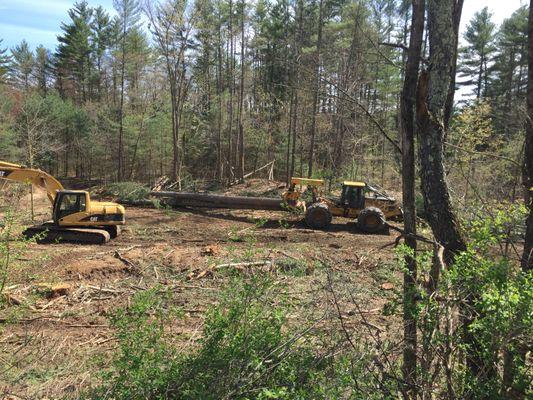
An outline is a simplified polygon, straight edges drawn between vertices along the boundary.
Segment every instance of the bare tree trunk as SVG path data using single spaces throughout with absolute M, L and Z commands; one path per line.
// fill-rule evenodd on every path
M 239 181 L 243 182 L 244 178 L 244 133 L 242 117 L 243 112 L 244 94 L 245 61 L 245 32 L 244 28 L 245 26 L 244 22 L 245 16 L 245 2 L 242 0 L 241 3 L 242 10 L 241 19 L 241 65 L 240 88 L 239 100 L 238 119 L 238 167 L 238 171 L 237 173 Z
M 294 67 L 294 71 L 293 75 L 294 83 L 293 90 L 294 102 L 293 106 L 294 110 L 293 114 L 292 131 L 292 142 L 291 155 L 290 178 L 294 175 L 295 168 L 296 148 L 296 143 L 298 127 L 298 114 L 299 92 L 298 93 L 300 67 L 299 66 L 299 57 L 302 40 L 303 10 L 303 0 L 298 0 L 296 15 L 298 15 L 298 24 L 295 40 L 295 54 L 293 63 Z
M 119 130 L 118 151 L 117 180 L 122 181 L 123 177 L 124 167 L 123 163 L 124 159 L 123 150 L 123 120 L 124 98 L 125 67 L 125 51 L 126 29 L 126 23 L 127 22 L 123 21 L 122 43 L 121 66 L 121 91 L 120 95 L 119 116 Z
M 172 168 L 171 175 L 173 182 L 177 182 L 179 173 L 178 172 L 180 160 L 179 153 L 179 132 L 178 107 L 178 96 L 176 82 L 177 77 L 170 64 L 171 60 L 167 60 L 167 67 L 170 80 L 171 107 L 172 125 L 172 139 L 173 151 Z
M 223 171 L 222 142 L 222 94 L 223 90 L 222 75 L 222 39 L 221 35 L 222 25 L 220 13 L 220 1 L 218 4 L 219 20 L 218 39 L 217 48 L 217 99 L 218 103 L 217 124 L 217 156 L 216 177 L 217 181 L 221 182 L 222 180 Z
M 286 157 L 286 173 L 285 180 L 288 187 L 290 180 L 290 154 L 292 135 L 293 128 L 292 126 L 293 122 L 294 106 L 294 88 L 292 88 L 291 93 L 289 109 L 288 120 L 287 140 Z
M 415 181 L 415 116 L 416 94 L 423 38 L 425 13 L 425 0 L 412 0 L 412 14 L 410 36 L 400 108 L 401 116 L 400 120 L 402 139 L 402 187 L 404 216 L 405 244 L 412 250 L 413 256 L 416 252 L 417 243 L 413 236 L 416 232 Z M 417 395 L 417 343 L 416 304 L 417 292 L 416 294 L 417 267 L 415 257 L 407 254 L 406 259 L 407 270 L 404 274 L 404 285 L 403 290 L 404 308 L 403 312 L 404 334 L 403 365 L 403 378 L 407 386 L 404 392 L 407 398 L 416 399 Z
M 228 103 L 228 130 L 227 134 L 228 138 L 228 151 L 227 158 L 228 162 L 227 179 L 228 184 L 232 182 L 233 178 L 233 142 L 232 138 L 233 134 L 233 97 L 235 89 L 234 68 L 234 48 L 233 25 L 233 1 L 229 0 L 229 32 L 230 48 L 228 58 L 230 86 L 229 84 L 230 92 Z
M 316 120 L 318 108 L 320 81 L 321 48 L 322 44 L 322 36 L 323 14 L 323 0 L 320 0 L 319 5 L 319 12 L 318 29 L 317 44 L 316 67 L 315 86 L 313 92 L 313 99 L 312 116 L 309 151 L 308 170 L 308 177 L 311 177 L 313 173 L 314 153 L 316 130 Z

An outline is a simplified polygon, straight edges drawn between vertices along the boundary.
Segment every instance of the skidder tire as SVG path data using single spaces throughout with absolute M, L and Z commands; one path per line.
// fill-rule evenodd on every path
M 359 215 L 357 221 L 357 225 L 362 231 L 370 233 L 375 233 L 384 230 L 385 226 L 385 217 L 383 213 L 379 208 L 373 207 L 369 207 L 362 210 Z
M 330 224 L 332 219 L 332 215 L 327 205 L 322 203 L 314 203 L 308 207 L 306 212 L 305 219 L 308 226 L 314 229 L 322 229 L 327 228 Z

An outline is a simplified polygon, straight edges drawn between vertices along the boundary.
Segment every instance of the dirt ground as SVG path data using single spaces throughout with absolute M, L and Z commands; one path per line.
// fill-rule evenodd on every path
M 24 398 L 33 399 L 65 397 L 76 398 L 81 391 L 98 381 L 98 371 L 116 348 L 117 342 L 109 323 L 109 315 L 118 307 L 126 307 L 136 293 L 156 286 L 174 293 L 176 303 L 185 314 L 173 328 L 183 343 L 192 343 L 200 336 L 205 313 L 214 305 L 229 281 L 228 269 L 244 274 L 267 273 L 291 286 L 293 299 L 303 305 L 301 309 L 320 309 L 332 302 L 328 294 L 328 274 L 335 276 L 335 283 L 351 282 L 351 290 L 358 302 L 356 311 L 353 302 L 341 303 L 341 316 L 354 335 L 362 334 L 362 323 L 383 334 L 394 328 L 395 321 L 382 312 L 386 300 L 400 288 L 398 272 L 392 269 L 394 233 L 367 235 L 357 231 L 353 222 L 338 218 L 327 232 L 307 229 L 300 217 L 281 212 L 222 210 L 171 210 L 127 207 L 127 226 L 120 237 L 103 246 L 67 244 L 31 244 L 17 256 L 10 269 L 3 302 L 0 307 L 0 398 Z M 37 219 L 45 219 L 49 208 L 43 195 L 36 195 Z M 27 211 L 28 195 L 18 201 L 19 213 Z M 262 265 L 247 266 L 226 264 L 254 262 Z M 249 186 L 231 191 L 237 193 L 250 192 Z M 276 190 L 275 184 L 267 189 Z

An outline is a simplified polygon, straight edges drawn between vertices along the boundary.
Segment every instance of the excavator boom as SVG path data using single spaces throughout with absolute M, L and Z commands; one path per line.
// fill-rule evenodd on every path
M 0 161 L 0 178 L 19 182 L 30 183 L 46 191 L 48 199 L 53 204 L 58 191 L 62 191 L 64 189 L 60 182 L 47 173 L 38 169 L 27 168 L 21 165 Z

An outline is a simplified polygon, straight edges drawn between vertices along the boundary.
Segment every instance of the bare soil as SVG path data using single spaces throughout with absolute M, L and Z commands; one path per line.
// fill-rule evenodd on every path
M 192 343 L 200 336 L 205 313 L 214 305 L 230 279 L 229 268 L 243 274 L 266 273 L 292 287 L 291 296 L 308 310 L 310 303 L 315 310 L 324 309 L 331 300 L 328 296 L 328 273 L 333 274 L 339 287 L 346 281 L 351 281 L 352 297 L 358 300 L 357 311 L 353 302 L 341 302 L 341 315 L 352 335 L 364 335 L 363 323 L 384 334 L 392 330 L 397 322 L 382 313 L 383 306 L 394 292 L 400 289 L 397 271 L 391 269 L 396 234 L 365 235 L 357 231 L 353 222 L 338 217 L 328 231 L 314 231 L 306 227 L 299 216 L 281 212 L 226 210 L 169 210 L 128 207 L 127 224 L 121 236 L 104 246 L 65 244 L 31 244 L 12 262 L 3 301 L 0 305 L 0 398 L 74 398 L 99 379 L 98 372 L 116 349 L 117 344 L 113 330 L 109 325 L 109 317 L 117 307 L 126 307 L 136 293 L 155 287 L 173 292 L 176 304 L 183 310 L 185 316 L 172 327 L 184 345 Z M 255 182 L 252 190 L 244 185 L 231 189 L 231 194 L 276 192 L 279 184 Z M 49 208 L 44 195 L 36 195 L 36 219 L 46 219 Z M 247 262 L 270 261 L 268 266 L 218 267 L 222 264 Z M 23 195 L 15 202 L 21 214 L 27 211 L 29 196 Z

